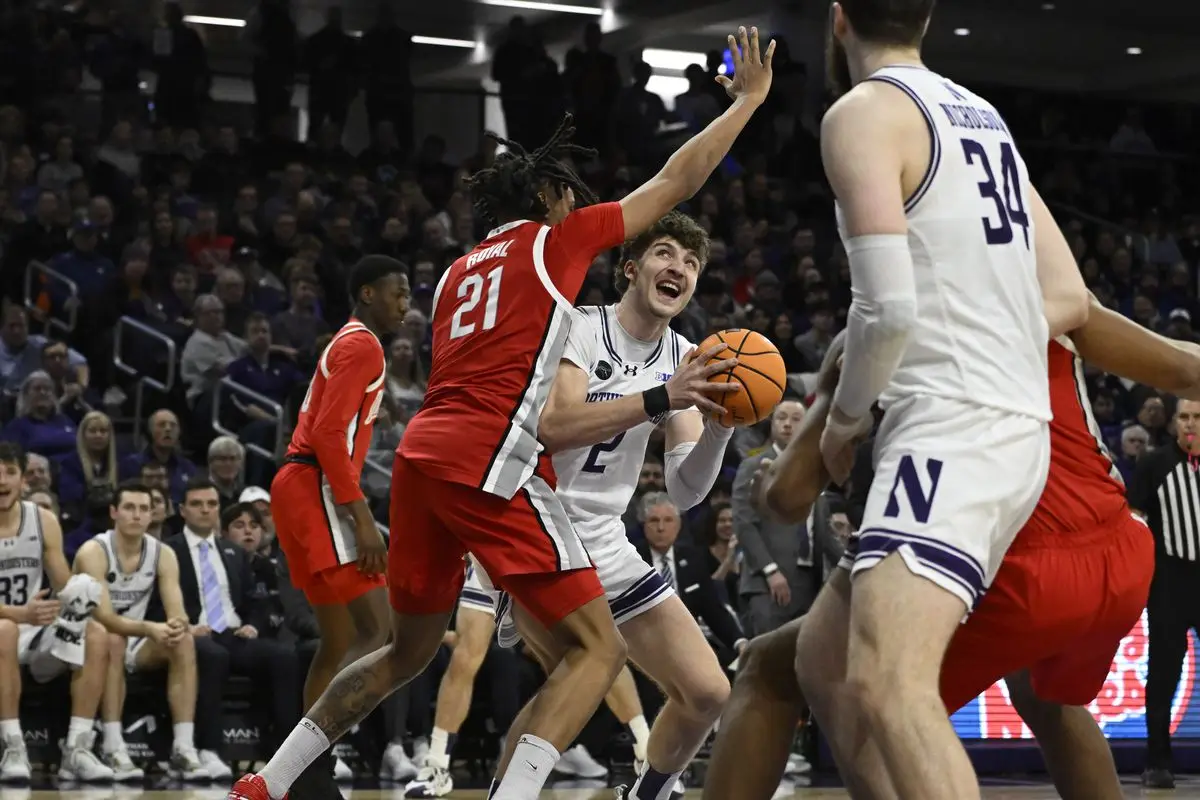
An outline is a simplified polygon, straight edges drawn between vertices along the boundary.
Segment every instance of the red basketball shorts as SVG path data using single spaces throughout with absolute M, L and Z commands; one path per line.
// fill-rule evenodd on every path
M 1043 700 L 1066 705 L 1087 705 L 1097 696 L 1107 678 L 1119 643 L 1135 625 L 1146 605 L 1154 569 L 1154 543 L 1147 526 L 1128 512 L 1095 530 L 1066 533 L 1053 538 L 1022 533 L 1006 555 L 997 576 L 970 618 L 954 635 L 943 662 L 940 682 L 943 700 L 950 714 L 1009 674 L 1028 668 L 1036 695 Z
M 323 497 L 320 472 L 316 467 L 289 462 L 279 470 L 271 486 L 271 508 L 278 539 L 286 557 L 292 585 L 304 592 L 311 605 L 343 605 L 378 587 L 386 586 L 386 577 L 382 575 L 369 576 L 360 573 L 355 562 L 341 564 L 336 548 L 333 525 L 338 524 L 337 518 L 332 519 Z
M 604 594 L 596 572 L 552 488 L 536 473 L 510 501 L 468 485 L 431 478 L 402 456 L 395 456 L 392 479 L 388 581 L 393 609 L 402 614 L 449 613 L 454 609 L 465 579 L 465 554 L 470 551 L 496 587 L 507 592 L 549 629 L 580 607 Z

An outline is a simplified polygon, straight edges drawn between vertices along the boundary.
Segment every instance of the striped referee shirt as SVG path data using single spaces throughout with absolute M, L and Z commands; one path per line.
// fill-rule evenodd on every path
M 1129 504 L 1145 516 L 1148 524 L 1154 535 L 1158 554 L 1186 561 L 1200 561 L 1200 459 L 1190 458 L 1174 441 L 1145 454 L 1138 460 L 1128 491 Z

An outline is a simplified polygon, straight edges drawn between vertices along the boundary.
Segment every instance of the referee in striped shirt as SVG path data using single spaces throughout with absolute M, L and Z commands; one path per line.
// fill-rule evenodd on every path
M 1188 629 L 1200 627 L 1200 443 L 1200 401 L 1179 400 L 1174 417 L 1176 440 L 1143 455 L 1137 462 L 1127 497 L 1131 506 L 1145 517 L 1156 541 L 1156 565 L 1149 601 L 1149 662 L 1146 695 L 1147 761 L 1143 782 L 1148 786 L 1168 788 L 1173 785 L 1170 733 L 1171 706 L 1187 648 Z

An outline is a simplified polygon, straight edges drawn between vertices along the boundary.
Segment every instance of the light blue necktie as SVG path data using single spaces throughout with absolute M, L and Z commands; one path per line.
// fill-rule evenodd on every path
M 219 580 L 209 558 L 210 544 L 202 540 L 199 545 L 201 589 L 203 594 L 207 624 L 215 633 L 220 633 L 227 629 L 227 624 L 224 613 Z

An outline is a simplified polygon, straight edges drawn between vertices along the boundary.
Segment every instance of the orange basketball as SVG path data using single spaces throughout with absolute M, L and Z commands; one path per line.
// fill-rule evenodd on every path
M 740 362 L 734 368 L 710 377 L 710 382 L 723 383 L 735 381 L 741 384 L 743 391 L 720 395 L 717 399 L 726 410 L 720 421 L 726 426 L 751 425 L 769 416 L 782 399 L 787 384 L 786 369 L 783 359 L 775 345 L 763 335 L 749 329 L 730 329 L 710 335 L 698 347 L 698 352 L 702 353 L 723 342 L 728 347 L 713 358 L 718 361 L 734 357 Z

